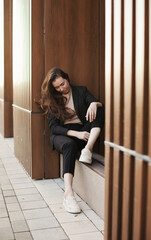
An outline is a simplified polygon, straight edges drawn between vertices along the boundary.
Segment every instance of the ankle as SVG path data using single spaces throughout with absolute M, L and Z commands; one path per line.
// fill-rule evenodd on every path
M 90 145 L 87 145 L 86 144 L 85 149 L 88 149 L 91 153 L 93 149 Z
M 65 189 L 65 191 L 64 195 L 65 199 L 69 197 L 70 196 L 74 196 L 73 190 L 71 189 Z

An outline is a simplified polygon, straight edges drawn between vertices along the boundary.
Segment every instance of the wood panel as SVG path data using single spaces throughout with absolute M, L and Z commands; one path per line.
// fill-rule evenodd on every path
M 31 22 L 30 15 L 30 0 L 14 0 L 13 3 L 13 92 L 14 94 L 13 99 L 13 103 L 16 105 L 25 109 L 31 110 L 30 107 L 30 78 L 31 74 L 30 63 L 30 59 L 31 55 L 30 50 L 30 20 Z
M 145 1 L 141 0 L 137 1 L 136 2 L 136 76 L 135 80 L 136 86 L 136 124 L 135 143 L 135 147 L 136 151 L 143 154 L 144 152 L 144 147 L 143 143 L 145 130 L 144 126 L 145 112 L 144 105 L 145 97 L 145 81 L 144 74 L 145 66 L 144 62 L 145 58 L 145 7 Z M 134 207 L 133 230 L 133 239 L 142 239 L 143 236 L 144 238 L 144 224 L 145 218 L 144 220 L 145 208 L 144 210 L 143 206 L 145 203 L 145 190 L 146 186 L 144 185 L 146 181 L 144 169 L 146 165 L 143 161 L 136 158 L 135 169 L 135 180 L 134 191 Z
M 32 70 L 31 91 L 30 93 L 32 97 L 31 96 L 30 109 L 34 112 L 40 112 L 41 110 L 36 102 L 37 101 L 39 100 L 41 91 L 41 86 L 43 81 L 45 69 L 44 68 L 44 1 L 38 0 L 32 0 L 32 7 L 31 5 L 32 11 L 32 38 L 32 56 L 31 60 Z
M 112 83 L 113 59 L 113 50 L 112 46 L 113 40 L 113 27 L 112 22 L 113 24 L 112 18 L 113 20 L 112 2 L 111 0 L 107 0 L 105 3 L 105 10 L 106 8 L 105 15 L 105 90 L 106 88 L 105 99 L 106 107 L 105 114 L 106 118 L 105 123 L 105 139 L 108 141 L 112 141 L 113 135 L 113 119 L 112 112 L 113 106 Z M 106 146 L 105 149 L 105 218 L 105 239 L 111 239 L 112 227 L 112 195 L 113 167 L 113 152 L 111 148 Z
M 113 177 L 113 149 L 110 149 L 112 148 L 106 146 L 105 149 L 105 156 L 106 160 L 105 167 L 105 218 L 105 239 L 113 239 L 111 238 L 112 230 L 112 197 L 113 191 L 112 187 Z
M 148 37 L 149 37 L 149 56 L 149 80 L 149 85 L 148 90 L 149 88 L 148 95 L 149 93 L 148 102 L 148 112 L 149 110 L 148 117 L 148 150 L 148 154 L 151 159 L 151 3 L 149 0 L 148 14 L 149 12 L 149 30 L 148 28 L 149 33 Z M 150 239 L 151 233 L 151 229 L 150 225 L 151 219 L 151 184 L 151 163 L 149 164 L 148 165 L 148 171 L 147 188 L 147 195 L 146 218 L 146 239 Z
M 99 71 L 99 5 L 99 1 L 85 0 L 75 0 L 74 2 L 69 0 L 58 1 L 52 0 L 46 0 L 45 4 L 46 19 L 46 23 L 45 27 L 46 31 L 45 38 L 45 58 L 46 66 L 45 64 L 46 73 L 52 66 L 57 66 L 63 69 L 68 72 L 71 79 L 72 84 L 86 85 L 91 92 L 98 98 Z
M 148 103 L 149 102 L 148 108 L 149 112 L 148 117 L 149 115 L 148 119 L 149 117 L 148 125 L 149 123 L 148 128 L 148 154 L 151 159 L 151 3 L 149 0 L 149 9 L 148 7 L 149 11 L 149 87 L 148 85 L 149 93 Z
M 55 178 L 59 177 L 59 156 L 58 152 L 55 151 L 55 149 L 52 153 L 50 149 L 51 148 L 50 143 L 50 130 L 49 128 L 47 119 L 45 117 L 44 121 L 45 135 L 44 140 L 45 156 L 44 155 L 45 161 L 45 178 Z
M 150 167 L 150 147 L 151 143 L 150 136 L 151 123 L 150 107 L 151 93 L 150 60 L 151 52 L 150 48 L 151 24 L 151 5 L 149 0 L 143 0 L 113 1 L 108 0 L 106 3 L 106 47 L 105 55 L 106 61 L 106 129 L 106 150 L 105 154 L 106 168 L 106 190 L 105 223 L 105 239 L 112 240 L 122 239 L 126 240 L 137 239 L 150 239 L 150 220 L 151 215 L 150 211 L 151 207 L 150 181 L 151 174 Z M 108 153 L 113 152 L 113 157 Z M 109 166 L 113 166 L 111 167 L 109 173 Z M 114 104 L 111 103 L 114 99 Z M 109 195 L 109 189 L 111 192 Z
M 44 152 L 43 135 L 43 118 L 42 114 L 36 113 L 32 113 L 31 116 L 31 127 L 29 128 L 31 132 L 31 150 L 32 160 L 31 164 L 32 166 L 31 177 L 34 179 L 42 179 L 44 176 Z
M 123 87 L 122 89 L 123 81 L 122 69 L 123 59 L 122 37 L 123 11 L 122 13 L 123 7 L 122 3 L 120 0 L 118 1 L 113 1 L 114 15 L 113 25 L 114 33 L 113 46 L 114 50 L 113 65 L 113 102 L 114 100 L 113 107 L 113 140 L 115 144 L 121 145 L 123 141 L 122 137 L 123 135 L 123 121 L 122 117 L 123 101 L 123 93 L 122 95 Z M 123 161 L 123 155 L 116 149 L 114 149 L 113 152 L 113 188 L 112 211 L 112 239 L 120 239 L 121 237 L 121 216 L 122 196 L 121 192 L 123 180 L 122 181 Z
M 0 132 L 4 137 L 4 103 L 3 99 L 0 99 Z
M 129 0 L 124 2 L 124 127 L 124 138 L 123 143 L 126 148 L 131 149 L 134 147 L 132 141 L 134 133 L 133 121 L 134 109 L 135 106 L 133 97 L 135 89 L 132 76 L 134 70 L 133 67 L 134 56 L 133 51 L 133 32 L 135 35 L 134 28 L 134 21 L 135 17 L 133 13 L 133 0 Z M 133 203 L 134 177 L 134 159 L 130 156 L 124 155 L 123 174 L 123 196 L 122 219 L 122 240 L 128 240 L 132 238 L 133 208 Z
M 1 52 L 0 57 L 0 98 L 3 99 L 4 97 L 4 1 L 0 1 L 0 33 L 1 31 L 0 38 L 0 48 Z
M 1 103 L 5 105 L 1 108 L 1 132 L 4 137 L 12 137 L 13 135 L 13 128 L 12 107 L 12 97 L 13 93 L 12 88 L 12 8 L 11 1 L 9 0 L 5 0 L 7 1 L 1 1 L 2 6 L 1 7 L 2 12 L 1 15 L 1 45 L 1 53 L 0 66 L 1 64 L 0 71 L 1 76 L 0 85 L 0 97 L 2 101 Z
M 30 176 L 32 175 L 32 151 L 31 146 L 32 148 L 31 141 L 31 115 L 29 111 L 25 111 L 20 109 L 16 107 L 13 107 L 14 117 L 14 152 L 16 156 L 22 164 Z

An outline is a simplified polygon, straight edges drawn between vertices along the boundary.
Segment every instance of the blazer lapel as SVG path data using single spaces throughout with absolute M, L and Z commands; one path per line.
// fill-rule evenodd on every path
M 75 111 L 78 112 L 78 98 L 79 100 L 78 92 L 76 88 L 76 87 L 71 85 L 72 91 L 73 100 Z

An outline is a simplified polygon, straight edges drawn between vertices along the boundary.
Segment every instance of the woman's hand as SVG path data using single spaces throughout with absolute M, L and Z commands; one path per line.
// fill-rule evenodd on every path
M 67 132 L 67 136 L 71 136 L 81 139 L 81 140 L 88 141 L 90 133 L 85 131 L 80 131 L 82 132 L 73 130 L 68 130 Z
M 86 119 L 88 122 L 88 119 L 91 123 L 94 119 L 95 121 L 97 110 L 97 102 L 92 102 L 89 107 L 86 114 Z
M 77 138 L 82 139 L 80 140 L 88 141 L 90 133 L 85 131 L 80 131 L 82 132 L 77 132 Z

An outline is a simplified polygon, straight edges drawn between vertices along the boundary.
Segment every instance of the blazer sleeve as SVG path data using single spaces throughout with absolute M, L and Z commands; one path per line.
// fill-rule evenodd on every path
M 60 120 L 55 119 L 53 115 L 51 113 L 48 117 L 48 121 L 51 132 L 51 134 L 58 135 L 67 135 L 67 133 L 68 129 L 64 128 L 61 123 Z
M 87 107 L 91 104 L 89 103 L 95 102 L 99 102 L 99 100 L 98 100 L 90 93 L 86 87 L 84 89 L 85 102 L 87 106 Z

